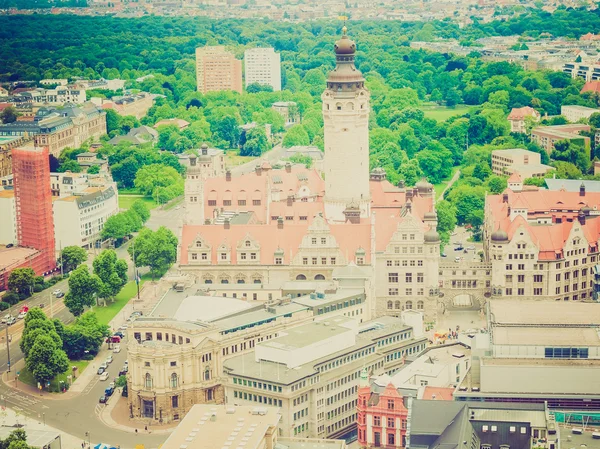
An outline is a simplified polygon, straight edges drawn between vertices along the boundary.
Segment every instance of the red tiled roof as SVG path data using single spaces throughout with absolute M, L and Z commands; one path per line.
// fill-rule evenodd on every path
M 507 118 L 509 120 L 523 120 L 525 117 L 539 115 L 536 110 L 528 106 L 525 107 L 517 108 L 513 108 Z
M 522 179 L 518 172 L 513 172 L 515 173 L 512 173 L 507 182 L 510 183 L 518 183 L 522 182 Z
M 426 386 L 424 390 L 422 399 L 427 400 L 442 400 L 449 401 L 453 400 L 453 396 L 454 388 L 446 387 L 438 387 Z
M 600 81 L 588 81 L 590 82 L 586 82 L 580 92 L 580 93 L 589 92 L 600 92 Z

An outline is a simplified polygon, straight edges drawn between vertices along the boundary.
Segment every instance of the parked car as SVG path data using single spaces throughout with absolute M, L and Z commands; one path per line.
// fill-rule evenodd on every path
M 121 349 L 120 345 L 116 345 L 113 350 L 113 353 L 118 353 L 122 350 Z
M 457 256 L 456 258 L 455 256 L 455 262 L 460 262 L 461 258 Z
M 114 381 L 109 384 L 109 388 L 110 388 L 114 389 L 115 387 L 115 383 Z
M 17 315 L 17 319 L 23 319 L 26 315 L 26 311 L 25 313 L 21 312 Z
M 441 257 L 445 258 L 446 256 L 447 258 L 447 254 L 445 253 L 441 253 Z
M 106 371 L 105 371 L 101 374 L 100 379 L 100 381 L 106 381 L 109 377 L 109 373 Z
M 107 397 L 104 395 L 102 395 L 99 400 L 99 403 L 104 404 L 107 402 Z
M 97 374 L 99 375 L 103 375 L 105 372 L 105 367 L 101 366 L 98 369 Z
M 65 296 L 65 293 L 64 292 L 60 292 L 57 294 L 56 295 L 57 298 L 61 298 Z
M 108 364 L 112 363 L 113 362 L 113 358 L 112 355 L 109 355 L 106 359 L 105 363 Z
M 60 289 L 56 289 L 53 291 L 53 295 L 57 296 L 58 294 L 62 293 L 62 290 Z
M 119 372 L 118 374 L 119 376 L 126 375 L 127 371 L 126 369 L 122 368 Z
M 5 315 L 2 319 L 1 322 L 1 323 L 6 324 L 8 320 L 12 318 L 12 315 L 10 314 Z
M 108 364 L 105 362 L 104 362 L 99 366 L 105 370 L 109 369 L 108 368 Z
M 117 336 L 121 338 L 121 339 L 124 338 L 124 334 L 122 332 L 118 331 L 114 333 L 114 336 Z
M 114 392 L 114 388 L 110 387 L 105 389 L 105 396 L 109 397 L 112 396 L 113 392 Z
M 12 248 L 14 245 L 15 244 L 9 243 L 6 245 L 6 248 Z
M 11 325 L 15 323 L 16 323 L 17 320 L 13 317 L 12 316 L 7 320 L 6 324 L 9 325 Z

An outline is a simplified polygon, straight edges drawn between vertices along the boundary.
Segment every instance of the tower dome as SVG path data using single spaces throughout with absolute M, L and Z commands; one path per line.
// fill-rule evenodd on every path
M 440 242 L 440 238 L 439 233 L 432 229 L 431 229 L 424 233 L 424 239 L 425 243 L 438 243 Z
M 425 178 L 421 178 L 421 180 L 414 185 L 417 189 L 419 193 L 426 193 L 433 189 L 433 185 L 428 182 Z
M 334 48 L 336 55 L 345 55 L 354 54 L 356 50 L 356 46 L 355 42 L 350 39 L 347 35 L 347 28 L 344 26 L 342 30 L 343 34 L 341 38 L 335 43 Z
M 500 229 L 498 229 L 491 234 L 491 238 L 492 242 L 501 243 L 507 243 L 509 239 L 508 234 L 504 231 Z
M 354 58 L 356 50 L 356 44 L 346 34 L 347 29 L 344 27 L 342 36 L 334 45 L 334 49 L 336 56 L 336 66 L 329 74 L 327 81 L 327 88 L 337 92 L 354 92 L 358 89 L 364 88 L 364 78 L 361 72 L 354 66 Z

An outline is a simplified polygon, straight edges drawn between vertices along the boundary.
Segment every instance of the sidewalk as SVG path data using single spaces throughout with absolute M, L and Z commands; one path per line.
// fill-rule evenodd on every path
M 22 429 L 27 433 L 34 430 L 39 431 L 54 432 L 59 434 L 61 439 L 61 447 L 64 449 L 81 449 L 82 440 L 72 435 L 59 430 L 51 426 L 45 425 L 45 416 L 38 416 L 38 419 L 30 418 L 24 415 L 20 414 L 9 408 L 4 408 L 0 414 L 1 422 L 2 426 L 6 427 L 18 424 L 23 425 Z M 20 427 L 13 427 L 16 430 Z

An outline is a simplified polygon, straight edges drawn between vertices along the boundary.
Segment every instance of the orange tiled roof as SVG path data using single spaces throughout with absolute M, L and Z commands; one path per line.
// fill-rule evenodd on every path
M 580 93 L 589 92 L 587 91 L 594 92 L 600 92 L 600 81 L 588 81 L 590 82 L 586 82 L 580 92 Z
M 442 400 L 449 401 L 453 400 L 453 396 L 454 388 L 446 387 L 438 387 L 426 386 L 424 390 L 422 399 L 427 400 Z
M 523 120 L 525 117 L 537 115 L 537 111 L 536 110 L 528 106 L 524 107 L 518 108 L 513 108 L 507 118 L 509 120 Z

